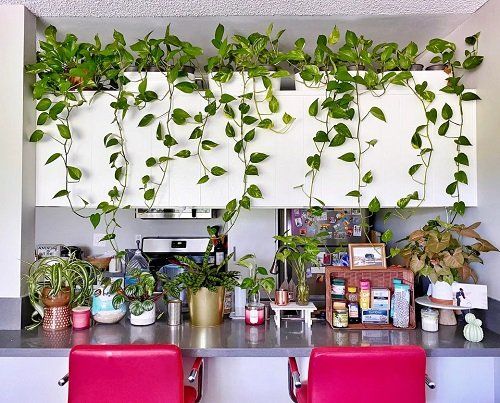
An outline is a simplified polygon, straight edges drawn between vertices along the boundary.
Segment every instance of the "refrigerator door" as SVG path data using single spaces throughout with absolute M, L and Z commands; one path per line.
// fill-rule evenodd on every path
M 313 217 L 309 216 L 306 208 L 280 210 L 278 225 L 279 234 L 314 236 L 321 232 L 326 232 L 325 242 L 318 257 L 318 264 L 309 269 L 306 276 L 310 291 L 310 299 L 320 306 L 325 299 L 325 267 L 330 265 L 349 266 L 348 249 L 348 243 L 367 243 L 367 237 L 362 227 L 362 218 L 369 215 L 368 211 L 363 209 L 341 208 L 324 209 L 322 217 Z M 282 284 L 285 279 L 288 283 L 292 279 L 297 285 L 297 279 L 291 268 L 281 264 L 279 272 L 278 284 Z

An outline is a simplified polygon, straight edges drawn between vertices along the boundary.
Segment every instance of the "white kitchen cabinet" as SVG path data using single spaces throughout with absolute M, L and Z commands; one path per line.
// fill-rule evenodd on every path
M 399 199 L 417 190 L 422 196 L 422 186 L 412 180 L 408 174 L 409 166 L 419 163 L 418 150 L 413 149 L 410 142 L 416 127 L 425 123 L 425 115 L 419 101 L 408 89 L 393 86 L 381 97 L 366 93 L 361 96 L 361 115 L 365 115 L 373 105 L 381 108 L 385 114 L 386 123 L 370 115 L 362 122 L 360 135 L 363 146 L 371 139 L 376 139 L 378 144 L 362 155 L 362 175 L 371 169 L 374 181 L 362 189 L 361 206 L 366 206 L 375 195 L 383 207 L 393 207 Z M 296 186 L 303 184 L 308 189 L 311 179 L 303 177 L 309 169 L 306 163 L 307 156 L 316 153 L 312 139 L 318 130 L 323 130 L 322 124 L 308 115 L 308 106 L 318 97 L 322 102 L 323 91 L 280 91 L 276 95 L 280 103 L 279 113 L 273 117 L 276 127 L 280 127 L 282 114 L 286 111 L 296 119 L 287 133 L 276 133 L 257 128 L 255 140 L 249 144 L 249 153 L 258 152 L 269 154 L 267 159 L 257 165 L 260 175 L 249 177 L 249 183 L 259 186 L 263 194 L 263 199 L 252 199 L 253 207 L 293 207 L 308 206 L 307 196 Z M 210 181 L 201 185 L 196 184 L 204 172 L 196 155 L 185 159 L 175 158 L 169 165 L 166 179 L 157 197 L 156 207 L 187 206 L 223 207 L 232 198 L 240 198 L 243 187 L 243 165 L 233 150 L 234 141 L 225 135 L 227 120 L 220 111 L 207 124 L 204 137 L 219 144 L 215 149 L 202 152 L 202 157 L 208 167 L 219 166 L 227 170 L 227 174 L 217 177 L 210 175 Z M 108 94 L 103 94 L 73 112 L 71 126 L 74 139 L 70 162 L 82 169 L 83 177 L 80 183 L 70 185 L 72 200 L 76 206 L 82 206 L 78 195 L 89 201 L 91 207 L 107 198 L 107 193 L 114 184 L 113 171 L 109 166 L 109 156 L 112 151 L 103 146 L 103 136 L 109 132 L 116 132 L 112 110 L 109 105 L 113 98 Z M 168 109 L 168 99 L 149 104 L 142 112 L 131 108 L 124 123 L 127 155 L 130 162 L 129 185 L 124 203 L 136 207 L 144 207 L 141 178 L 147 174 L 157 181 L 161 173 L 157 167 L 147 168 L 145 162 L 147 158 L 167 155 L 167 148 L 155 138 L 157 122 L 145 127 L 138 127 L 139 121 L 147 112 L 159 116 Z M 324 201 L 327 206 L 358 206 L 355 198 L 345 196 L 349 191 L 357 189 L 358 174 L 354 163 L 347 163 L 337 158 L 345 152 L 357 152 L 357 142 L 351 138 L 339 147 L 325 147 L 314 190 L 314 196 Z M 438 111 L 438 123 L 430 128 L 434 151 L 428 175 L 426 199 L 422 206 L 444 206 L 453 204 L 455 200 L 445 193 L 446 186 L 454 180 L 456 145 L 452 139 L 439 136 L 437 130 L 442 121 L 440 111 L 446 101 L 452 106 L 457 122 L 458 108 L 456 96 L 437 92 L 433 105 Z M 61 159 L 45 167 L 45 162 L 52 153 L 60 151 L 58 144 L 46 137 L 37 144 L 37 206 L 67 206 L 66 198 L 52 199 L 57 191 L 64 188 L 64 169 Z M 461 148 L 468 156 L 471 165 L 462 168 L 468 175 L 469 185 L 460 185 L 461 196 L 467 205 L 477 205 L 476 113 L 475 102 L 464 102 L 464 133 L 474 145 Z M 197 151 L 197 141 L 188 139 L 195 125 L 189 123 L 181 126 L 172 124 L 173 135 L 179 143 L 172 148 L 172 155 L 183 149 L 189 149 L 194 155 Z M 185 94 L 176 91 L 172 108 L 182 108 L 193 116 L 206 106 L 206 101 L 195 94 Z M 415 76 L 416 81 L 429 80 L 431 89 L 437 90 L 445 85 L 445 75 L 438 72 L 421 72 Z M 163 83 L 160 79 L 148 79 L 148 89 L 158 90 L 160 96 Z M 458 126 L 452 125 L 448 134 L 453 137 L 458 134 Z M 343 121 L 354 133 L 356 121 Z M 57 136 L 55 125 L 51 130 Z

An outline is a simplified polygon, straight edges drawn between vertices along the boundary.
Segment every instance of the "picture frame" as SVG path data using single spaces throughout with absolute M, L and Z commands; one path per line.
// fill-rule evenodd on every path
M 349 255 L 350 269 L 354 270 L 385 269 L 387 267 L 385 249 L 385 243 L 358 243 L 356 244 L 349 244 Z

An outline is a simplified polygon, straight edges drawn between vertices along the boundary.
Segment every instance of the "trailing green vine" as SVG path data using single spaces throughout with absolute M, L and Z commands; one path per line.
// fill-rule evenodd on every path
M 451 74 L 441 92 L 457 95 L 457 109 L 446 103 L 439 110 L 433 105 L 436 95 L 425 82 L 417 83 L 410 70 L 419 56 L 418 47 L 412 42 L 400 50 L 394 42 L 377 44 L 351 31 L 346 31 L 344 44 L 335 50 L 341 34 L 335 26 L 329 35 L 318 35 L 313 55 L 306 54 L 304 38 L 296 39 L 293 49 L 286 51 L 279 46 L 284 30 L 275 33 L 271 24 L 265 33 L 255 32 L 247 36 L 235 35 L 228 40 L 223 26 L 219 25 L 212 40 L 217 55 L 209 57 L 205 68 L 211 89 L 203 88 L 192 72 L 201 70 L 197 62 L 204 50 L 171 34 L 168 26 L 163 37 L 154 38 L 149 34 L 128 47 L 122 34 L 115 31 L 112 42 L 104 46 L 97 35 L 92 43 L 82 43 L 71 33 L 59 42 L 55 27 L 47 27 L 35 63 L 26 67 L 27 72 L 38 76 L 32 92 L 39 112 L 37 123 L 39 127 L 31 134 L 30 141 L 37 142 L 48 136 L 60 148 L 48 158 L 46 164 L 61 162 L 64 167 L 64 185 L 53 197 L 64 197 L 75 214 L 89 220 L 95 229 L 102 223 L 106 233 L 104 237 L 118 253 L 115 236 L 118 212 L 129 207 L 125 203 L 131 168 L 126 149 L 125 119 L 131 107 L 145 112 L 138 123 L 141 128 L 156 124 L 155 138 L 164 145 L 164 152 L 146 157 L 145 166 L 153 172 L 142 176 L 142 188 L 145 205 L 152 208 L 167 177 L 171 160 L 198 158 L 202 175 L 195 179 L 200 186 L 208 182 L 211 178 L 226 175 L 233 167 L 209 164 L 205 154 L 220 146 L 210 135 L 211 121 L 224 115 L 227 120 L 225 132 L 243 169 L 241 194 L 227 202 L 223 218 L 224 223 L 223 236 L 235 225 L 242 209 L 250 209 L 252 200 L 264 197 L 252 177 L 259 175 L 260 164 L 271 156 L 254 149 L 261 132 L 276 135 L 287 133 L 295 118 L 280 109 L 278 80 L 291 74 L 284 67 L 292 66 L 307 88 L 320 88 L 325 92 L 308 106 L 308 114 L 322 126 L 313 136 L 314 152 L 307 157 L 307 179 L 299 187 L 306 196 L 311 215 L 321 215 L 325 202 L 316 197 L 315 185 L 328 149 L 341 146 L 350 140 L 356 149 L 337 158 L 356 167 L 356 186 L 346 194 L 361 208 L 363 193 L 374 180 L 373 171 L 365 167 L 365 156 L 378 143 L 376 138 L 364 138 L 363 123 L 373 117 L 385 122 L 385 114 L 377 105 L 363 113 L 363 95 L 370 94 L 375 98 L 382 97 L 391 83 L 408 88 L 419 101 L 425 118 L 411 137 L 411 145 L 418 153 L 419 162 L 409 166 L 408 173 L 418 189 L 397 200 L 396 216 L 407 219 L 427 198 L 428 175 L 435 147 L 434 132 L 455 142 L 453 179 L 444 191 L 455 199 L 450 211 L 454 218 L 466 211 L 460 188 L 469 182 L 465 168 L 470 163 L 465 148 L 472 145 L 464 126 L 464 102 L 481 99 L 474 93 L 465 91 L 462 72 L 476 69 L 484 59 L 478 53 L 479 33 L 465 39 L 468 49 L 463 61 L 456 60 L 456 45 L 443 39 L 432 39 L 425 49 L 435 55 L 430 62 L 444 64 Z M 109 150 L 109 166 L 116 180 L 108 192 L 108 198 L 98 203 L 96 212 L 91 214 L 86 209 L 90 203 L 75 192 L 75 185 L 83 181 L 86 173 L 72 162 L 75 148 L 72 120 L 80 105 L 91 105 L 95 98 L 104 94 L 112 98 L 113 122 L 117 129 L 103 137 L 104 147 Z M 175 104 L 181 94 L 200 97 L 203 105 L 198 112 L 187 111 Z M 180 148 L 179 126 L 191 125 L 188 146 Z M 379 213 L 381 206 L 376 195 L 367 205 L 370 214 Z M 149 112 L 148 105 L 165 101 L 165 109 L 156 114 Z M 161 77 L 162 94 L 151 88 L 153 74 Z M 136 67 L 136 77 L 131 83 L 126 69 Z M 363 217 L 363 230 L 367 230 L 367 217 Z M 390 239 L 390 232 L 383 234 L 384 242 Z M 45 129 L 52 122 L 55 130 Z
M 293 123 L 294 118 L 286 112 L 281 117 L 283 125 L 277 129 L 271 117 L 279 111 L 279 102 L 274 93 L 280 88 L 273 88 L 273 80 L 287 76 L 288 72 L 277 65 L 287 58 L 279 49 L 279 39 L 284 31 L 280 31 L 272 37 L 273 25 L 269 26 L 265 34 L 253 33 L 247 37 L 235 35 L 231 44 L 224 36 L 224 27 L 219 24 L 212 42 L 219 54 L 208 59 L 206 70 L 212 77 L 219 94 L 218 102 L 228 120 L 225 130 L 225 135 L 233 141 L 233 149 L 243 166 L 242 191 L 240 196 L 229 201 L 223 215 L 224 226 L 221 236 L 225 236 L 234 226 L 242 209 L 251 209 L 251 199 L 264 198 L 261 189 L 256 185 L 251 183 L 251 177 L 260 175 L 258 165 L 270 156 L 258 151 L 251 152 L 250 145 L 254 140 L 259 129 L 263 129 L 280 134 L 285 133 Z M 241 83 L 240 93 L 232 94 L 224 92 L 228 82 Z M 227 171 L 221 167 L 213 167 L 210 172 L 216 176 L 224 175 Z M 265 103 L 270 112 L 264 112 L 261 107 Z
M 471 47 L 471 50 L 465 50 L 465 59 L 461 62 L 455 58 L 456 49 L 456 45 L 448 41 L 440 39 L 432 39 L 427 46 L 427 50 L 435 55 L 431 60 L 432 63 L 442 63 L 447 65 L 451 70 L 451 75 L 447 81 L 447 85 L 439 90 L 445 93 L 456 95 L 458 99 L 459 117 L 458 122 L 452 120 L 453 116 L 453 109 L 446 103 L 441 110 L 441 114 L 444 121 L 440 126 L 438 130 L 438 135 L 453 139 L 456 146 L 456 154 L 454 158 L 455 167 L 454 180 L 446 187 L 446 193 L 456 199 L 451 209 L 454 214 L 452 223 L 457 215 L 464 215 L 466 207 L 461 198 L 460 188 L 460 184 L 468 185 L 468 176 L 461 166 L 469 166 L 469 160 L 467 154 L 462 151 L 462 147 L 467 147 L 473 145 L 463 130 L 464 126 L 464 121 L 463 102 L 473 101 L 481 99 L 478 95 L 472 92 L 465 92 L 465 87 L 462 81 L 463 76 L 458 74 L 457 70 L 462 70 L 469 71 L 478 67 L 482 62 L 485 57 L 478 55 L 478 43 L 480 32 L 476 34 L 465 39 L 465 43 Z M 457 132 L 453 135 L 448 134 L 451 125 L 456 126 Z

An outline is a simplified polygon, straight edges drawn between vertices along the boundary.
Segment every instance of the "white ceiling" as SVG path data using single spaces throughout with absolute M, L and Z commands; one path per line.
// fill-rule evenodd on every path
M 215 52 L 210 41 L 219 22 L 226 27 L 226 34 L 239 34 L 248 35 L 252 32 L 264 32 L 270 23 L 274 24 L 275 32 L 280 29 L 287 29 L 280 41 L 283 49 L 293 48 L 295 39 L 303 36 L 306 40 L 306 50 L 313 51 L 318 34 L 329 34 L 335 24 L 343 34 L 348 29 L 374 40 L 376 43 L 394 41 L 402 45 L 414 40 L 421 48 L 432 38 L 446 36 L 471 16 L 464 14 L 448 14 L 441 15 L 358 16 L 315 17 L 309 16 L 275 16 L 271 17 L 257 16 L 251 18 L 239 16 L 229 17 L 189 17 L 93 18 L 43 17 L 39 19 L 38 32 L 39 37 L 43 37 L 44 27 L 50 24 L 56 26 L 61 38 L 68 33 L 74 33 L 81 41 L 93 41 L 94 34 L 99 34 L 103 42 L 112 41 L 113 29 L 124 33 L 128 44 L 145 36 L 148 32 L 153 31 L 153 36 L 163 36 L 167 24 L 171 24 L 171 32 L 183 39 L 203 48 L 208 56 Z
M 306 0 L 256 0 L 246 1 L 224 0 L 0 0 L 0 4 L 23 4 L 36 15 L 40 17 L 165 17 L 175 16 L 179 17 L 192 16 L 274 16 L 279 15 L 298 16 L 370 15 L 433 14 L 460 14 L 473 13 L 488 0 Z

